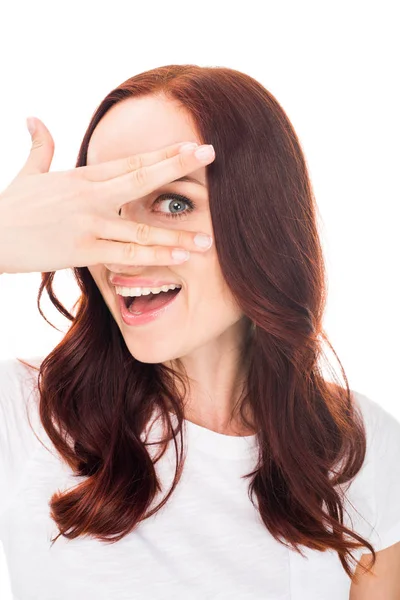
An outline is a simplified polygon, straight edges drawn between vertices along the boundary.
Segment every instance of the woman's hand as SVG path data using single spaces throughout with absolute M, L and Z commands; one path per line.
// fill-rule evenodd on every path
M 195 232 L 160 228 L 125 220 L 119 217 L 119 211 L 124 204 L 139 198 L 214 160 L 214 153 L 207 159 L 199 160 L 194 153 L 194 149 L 184 152 L 179 151 L 181 144 L 176 144 L 160 150 L 113 161 L 78 168 L 63 172 L 48 173 L 54 152 L 54 141 L 49 131 L 41 121 L 36 119 L 36 130 L 32 137 L 33 144 L 27 162 L 14 180 L 0 195 L 0 272 L 11 273 L 38 272 L 49 272 L 71 267 L 91 266 L 101 263 L 135 265 L 170 265 L 185 261 L 176 261 L 172 255 L 173 248 L 178 248 L 193 251 L 205 251 L 194 244 Z

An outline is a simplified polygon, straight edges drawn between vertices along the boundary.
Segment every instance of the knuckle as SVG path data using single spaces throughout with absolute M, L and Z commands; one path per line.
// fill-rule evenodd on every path
M 82 212 L 82 207 L 85 207 L 88 211 L 93 208 L 91 196 L 90 192 L 87 187 L 79 184 L 70 186 L 69 195 L 73 202 L 74 208 L 77 212 Z M 88 216 L 89 217 L 93 216 L 91 212 Z M 73 183 L 71 180 L 71 184 Z
M 137 252 L 137 248 L 135 243 L 134 242 L 131 242 L 124 244 L 124 248 L 123 250 L 124 254 L 124 258 L 128 261 L 128 263 L 132 261 L 136 258 Z
M 70 188 L 75 200 L 80 206 L 84 206 L 93 213 L 100 210 L 101 202 L 104 196 L 104 190 L 95 182 L 82 180 L 81 175 L 77 174 L 76 176 L 72 175 L 71 186 Z
M 85 167 L 81 166 L 65 171 L 64 174 L 65 176 L 70 179 L 78 179 L 84 176 L 85 171 Z
M 76 184 L 77 181 L 82 179 L 83 177 L 83 172 L 78 170 L 79 169 L 75 169 L 73 170 L 64 172 L 64 175 L 68 183 L 72 183 Z
M 95 215 L 91 214 L 86 214 L 80 216 L 79 220 L 80 230 L 87 234 L 91 234 L 96 233 L 100 229 L 100 225 L 99 220 Z
M 133 175 L 135 184 L 140 188 L 143 188 L 146 184 L 148 176 L 147 171 L 145 167 L 141 167 L 133 171 Z
M 180 170 L 183 169 L 187 166 L 187 155 L 184 153 L 178 153 L 177 157 L 178 165 L 178 166 Z
M 105 224 L 104 220 L 98 215 L 94 214 L 90 214 L 87 218 L 87 222 L 90 224 L 89 230 L 94 233 L 99 234 L 103 232 Z
M 137 170 L 138 169 L 143 167 L 143 163 L 141 155 L 136 156 L 136 155 L 133 156 L 129 156 L 127 159 L 128 172 L 133 172 Z
M 151 258 L 152 262 L 157 263 L 164 264 L 170 260 L 170 254 L 168 249 L 163 247 L 155 246 L 153 247 L 148 247 L 151 251 Z
M 34 150 L 42 147 L 45 145 L 43 140 L 41 139 L 34 139 L 32 142 L 31 150 Z
M 179 230 L 177 231 L 176 232 L 177 237 L 176 244 L 174 245 L 184 248 L 187 241 L 187 232 L 181 230 Z
M 90 167 L 85 166 L 81 166 L 64 172 L 66 176 L 70 181 L 74 182 L 78 181 L 87 183 L 92 181 L 90 177 Z
M 138 223 L 136 226 L 136 238 L 139 243 L 147 243 L 150 237 L 150 226 L 144 223 Z

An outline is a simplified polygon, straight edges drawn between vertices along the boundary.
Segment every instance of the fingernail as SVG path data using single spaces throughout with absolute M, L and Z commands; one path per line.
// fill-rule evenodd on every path
M 187 251 L 180 249 L 173 249 L 171 254 L 173 259 L 179 261 L 186 261 L 190 258 L 190 253 Z
M 194 239 L 194 241 L 195 245 L 201 248 L 206 249 L 210 248 L 213 242 L 212 237 L 209 236 L 204 234 L 197 234 Z
M 27 127 L 29 132 L 31 135 L 31 136 L 35 133 L 36 127 L 36 123 L 34 118 L 32 117 L 28 117 L 26 120 Z
M 183 143 L 179 148 L 179 152 L 187 152 L 192 150 L 197 147 L 198 147 L 198 144 L 193 142 L 194 143 Z
M 195 151 L 195 155 L 199 160 L 203 161 L 207 161 L 215 155 L 214 149 L 212 145 L 203 145 Z

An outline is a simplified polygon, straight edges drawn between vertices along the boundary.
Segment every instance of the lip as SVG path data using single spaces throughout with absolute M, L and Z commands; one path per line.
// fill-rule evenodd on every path
M 115 285 L 129 287 L 160 287 L 164 285 L 181 285 L 180 283 L 174 282 L 170 280 L 160 280 L 145 278 L 127 278 L 118 276 L 114 276 L 110 278 L 110 283 L 115 286 Z

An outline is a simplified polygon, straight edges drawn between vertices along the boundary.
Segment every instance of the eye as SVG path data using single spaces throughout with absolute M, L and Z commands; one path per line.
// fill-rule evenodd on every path
M 161 213 L 168 218 L 175 218 L 184 216 L 193 211 L 196 207 L 195 203 L 188 198 L 180 194 L 172 193 L 164 193 L 157 198 L 153 204 L 153 206 L 166 202 L 166 208 L 175 210 L 181 208 L 185 203 L 189 208 L 183 212 L 177 212 L 165 213 L 161 211 L 151 211 L 157 213 Z

